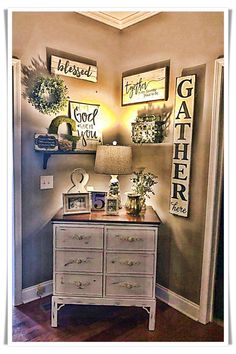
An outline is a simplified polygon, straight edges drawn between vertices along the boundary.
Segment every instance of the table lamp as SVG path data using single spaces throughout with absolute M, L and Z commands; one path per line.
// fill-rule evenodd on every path
M 109 188 L 109 196 L 117 196 L 118 200 L 119 208 L 121 208 L 120 189 L 118 175 L 124 175 L 132 173 L 132 151 L 131 147 L 127 146 L 122 146 L 116 145 L 114 141 L 112 145 L 101 145 L 97 146 L 97 147 L 94 172 L 98 173 L 111 175 L 111 178 Z

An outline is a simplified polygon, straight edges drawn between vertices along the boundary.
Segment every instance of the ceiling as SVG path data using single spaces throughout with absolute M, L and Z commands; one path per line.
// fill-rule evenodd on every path
M 134 24 L 152 16 L 159 13 L 160 12 L 149 12 L 135 11 L 123 12 L 125 11 L 120 12 L 116 11 L 112 12 L 107 11 L 89 12 L 85 11 L 87 12 L 78 12 L 81 14 L 89 17 L 106 24 L 112 26 L 121 30 Z

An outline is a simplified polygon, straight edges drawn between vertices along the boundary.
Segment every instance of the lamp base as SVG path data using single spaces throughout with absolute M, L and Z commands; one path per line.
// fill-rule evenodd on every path
M 118 201 L 118 203 L 119 209 L 123 208 L 121 206 L 120 187 L 119 181 L 118 179 L 118 175 L 111 175 L 111 177 L 109 187 L 109 196 L 112 196 L 117 197 Z

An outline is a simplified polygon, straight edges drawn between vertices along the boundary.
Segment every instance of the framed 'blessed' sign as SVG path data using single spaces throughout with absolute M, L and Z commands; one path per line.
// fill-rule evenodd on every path
M 96 82 L 97 82 L 97 67 L 93 65 L 88 64 L 70 60 L 65 58 L 59 57 L 52 55 L 51 58 L 51 73 L 55 74 L 56 75 L 60 75 L 89 81 Z
M 123 74 L 122 81 L 122 105 L 126 105 L 139 103 L 160 100 L 167 100 L 168 94 L 168 67 L 160 68 L 132 75 L 127 76 Z

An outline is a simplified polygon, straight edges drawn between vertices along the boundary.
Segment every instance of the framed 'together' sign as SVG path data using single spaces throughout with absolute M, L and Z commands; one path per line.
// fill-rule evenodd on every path
M 122 82 L 122 106 L 127 105 L 140 103 L 145 102 L 161 100 L 167 100 L 168 96 L 168 67 L 160 68 L 143 72 L 136 74 L 127 76 L 123 73 Z

